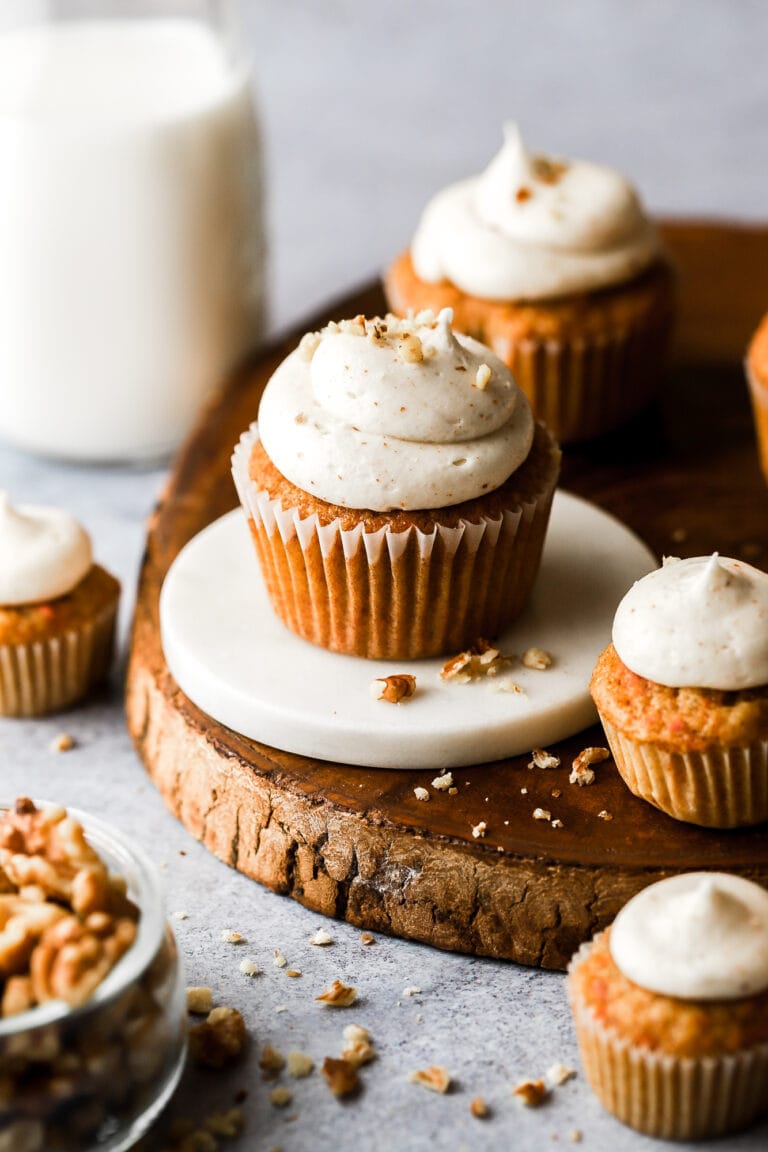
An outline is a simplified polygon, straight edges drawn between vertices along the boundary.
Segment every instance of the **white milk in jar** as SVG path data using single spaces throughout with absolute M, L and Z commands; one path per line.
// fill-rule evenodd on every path
M 262 215 L 257 131 L 245 70 L 232 64 L 212 28 L 188 19 L 112 19 L 39 24 L 0 34 L 0 436 L 33 450 L 65 458 L 98 461 L 151 458 L 165 454 L 185 435 L 204 401 L 257 338 L 263 287 Z

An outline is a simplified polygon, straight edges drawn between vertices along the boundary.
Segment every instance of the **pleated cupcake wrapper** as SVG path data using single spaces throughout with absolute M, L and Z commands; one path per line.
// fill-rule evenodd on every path
M 747 366 L 745 372 L 752 402 L 757 441 L 762 471 L 768 482 L 768 389 Z
M 315 514 L 308 517 L 274 499 L 249 478 L 248 463 L 257 434 L 253 428 L 244 434 L 233 455 L 233 478 L 248 519 L 268 591 L 276 613 L 290 629 L 311 642 L 336 651 L 369 657 L 406 659 L 457 651 L 482 638 L 493 638 L 519 614 L 538 570 L 554 488 L 543 491 L 536 500 L 477 522 L 463 520 L 453 528 L 439 525 L 429 534 L 414 526 L 398 532 L 387 526 L 367 533 L 362 523 L 345 530 L 338 519 L 323 525 Z
M 517 383 L 527 395 L 537 419 L 541 419 L 561 444 L 594 438 L 614 429 L 630 419 L 649 403 L 659 389 L 672 323 L 670 314 L 667 318 L 657 315 L 621 331 L 589 339 L 581 337 L 568 341 L 544 340 L 528 337 L 517 340 L 497 333 L 491 342 L 494 350 L 510 367 Z
M 748 745 L 697 752 L 671 752 L 658 745 L 636 741 L 626 736 L 601 715 L 601 719 L 618 771 L 632 792 L 677 819 L 704 826 L 725 828 L 750 825 L 768 820 L 768 740 L 754 742 Z
M 65 708 L 83 697 L 107 675 L 112 657 L 117 606 L 116 598 L 114 603 L 93 619 L 50 639 L 17 644 L 0 644 L 0 715 L 19 717 L 37 716 Z
M 634 1046 L 594 1018 L 586 1007 L 572 1001 L 572 1005 L 580 1054 L 586 1078 L 605 1107 L 622 1122 L 645 1134 L 663 1139 L 690 1140 L 716 1136 L 742 1129 L 768 1109 L 768 1044 L 757 1045 L 736 1054 L 702 1058 L 676 1057 Z M 587 943 L 578 952 L 569 965 L 570 975 L 585 958 L 591 946 Z

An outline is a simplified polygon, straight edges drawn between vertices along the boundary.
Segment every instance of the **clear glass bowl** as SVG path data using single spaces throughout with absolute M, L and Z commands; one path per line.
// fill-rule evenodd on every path
M 83 825 L 88 842 L 112 871 L 126 878 L 129 896 L 140 908 L 137 939 L 85 1003 L 75 1009 L 60 1001 L 52 1001 L 15 1016 L 0 1019 L 0 1152 L 119 1152 L 128 1148 L 146 1131 L 172 1094 L 183 1070 L 186 1048 L 186 1012 L 183 973 L 173 935 L 165 919 L 164 902 L 157 871 L 148 858 L 122 835 L 102 821 L 70 807 L 67 812 Z

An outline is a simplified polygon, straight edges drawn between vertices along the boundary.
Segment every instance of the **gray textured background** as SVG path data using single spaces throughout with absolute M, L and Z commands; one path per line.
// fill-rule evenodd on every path
M 648 0 L 642 4 L 595 0 L 524 3 L 391 2 L 274 0 L 241 4 L 263 121 L 268 178 L 273 328 L 283 328 L 331 297 L 372 276 L 408 239 L 425 199 L 443 183 L 481 168 L 499 144 L 502 119 L 516 117 L 534 147 L 610 162 L 632 175 L 651 208 L 663 213 L 765 218 L 768 6 L 756 0 Z M 240 1006 L 253 1034 L 252 1054 L 234 1074 L 188 1078 L 171 1112 L 194 1117 L 229 1103 L 235 1090 L 248 1087 L 246 1132 L 231 1150 L 430 1150 L 479 1149 L 532 1151 L 568 1145 L 568 1132 L 579 1127 L 589 1152 L 633 1152 L 658 1147 L 605 1116 L 581 1077 L 565 1085 L 539 1112 L 520 1109 L 509 1091 L 521 1077 L 541 1074 L 554 1061 L 577 1062 L 560 976 L 451 955 L 387 938 L 364 950 L 354 929 L 330 924 L 336 943 L 324 951 L 307 945 L 319 918 L 234 874 L 207 855 L 166 812 L 130 746 L 122 720 L 120 675 L 105 697 L 62 718 L 0 722 L 0 769 L 5 794 L 25 792 L 83 806 L 130 829 L 163 868 L 170 910 L 189 913 L 176 927 L 191 983 L 211 984 L 218 1002 Z M 123 653 L 147 517 L 166 470 L 63 467 L 0 447 L 0 480 L 20 501 L 65 504 L 81 517 L 93 534 L 98 558 L 123 579 Z M 365 1092 L 349 1106 L 333 1100 L 318 1075 L 296 1084 L 294 1105 L 281 1113 L 271 1108 L 256 1063 L 262 1043 L 306 1050 L 318 1060 L 340 1051 L 342 1026 L 352 1019 L 371 1028 L 380 1057 L 364 1071 Z M 335 1014 L 319 1009 L 312 997 L 336 975 L 358 985 L 360 1008 Z M 407 1084 L 407 1071 L 434 1062 L 449 1065 L 458 1089 L 444 1098 Z M 768 1143 L 767 1127 L 711 1147 L 756 1152 Z M 78 748 L 58 757 L 47 749 L 51 738 L 65 728 L 78 739 Z M 482 1092 L 495 1112 L 485 1124 L 469 1117 L 469 1100 Z M 275 947 L 305 976 L 292 982 L 270 964 Z M 249 981 L 237 971 L 243 953 L 256 958 L 264 974 Z M 219 940 L 222 928 L 238 929 L 249 941 L 237 950 Z M 413 1000 L 401 995 L 412 984 L 423 989 Z

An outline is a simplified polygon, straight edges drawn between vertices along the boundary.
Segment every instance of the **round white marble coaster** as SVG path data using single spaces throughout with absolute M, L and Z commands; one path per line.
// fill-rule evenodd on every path
M 525 613 L 496 643 L 502 652 L 519 655 L 532 645 L 550 651 L 555 661 L 545 672 L 529 669 L 516 662 L 509 673 L 523 692 L 501 691 L 495 679 L 462 684 L 441 681 L 439 672 L 444 660 L 374 661 L 332 653 L 303 641 L 284 627 L 271 609 L 243 512 L 237 509 L 206 528 L 185 546 L 166 575 L 160 602 L 161 638 L 168 667 L 183 691 L 203 711 L 240 734 L 283 750 L 350 765 L 404 769 L 457 767 L 521 754 L 578 733 L 597 719 L 587 687 L 595 660 L 610 638 L 614 610 L 631 583 L 655 567 L 654 557 L 642 542 L 615 518 L 581 499 L 560 491 L 556 493 L 541 569 Z M 399 706 L 373 699 L 369 689 L 374 678 L 405 671 L 417 676 L 416 696 Z

